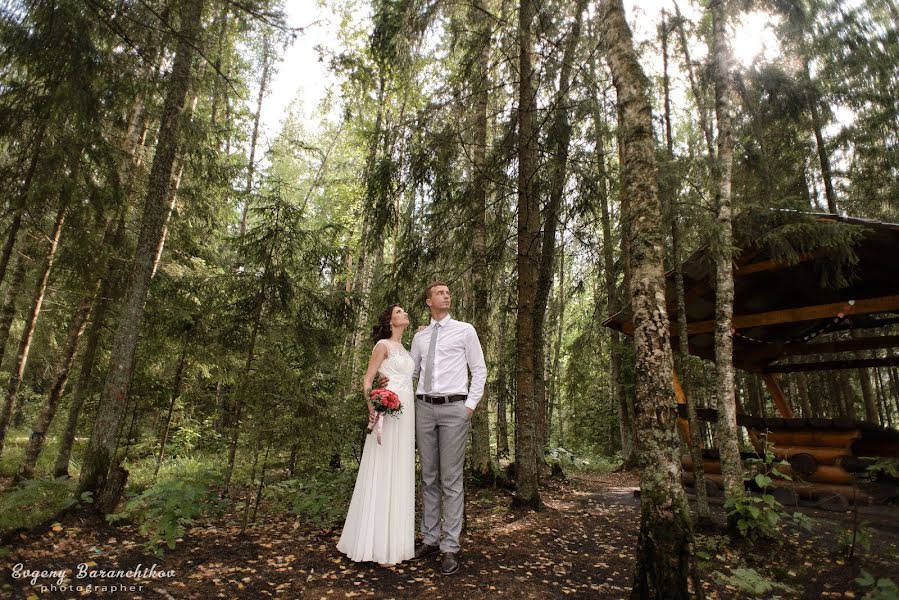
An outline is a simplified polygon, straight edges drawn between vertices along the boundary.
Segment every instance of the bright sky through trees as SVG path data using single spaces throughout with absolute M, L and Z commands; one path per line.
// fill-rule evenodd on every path
M 331 82 L 326 62 L 320 62 L 317 47 L 338 50 L 339 15 L 329 8 L 323 8 L 317 0 L 286 0 L 285 9 L 289 26 L 304 30 L 285 52 L 272 83 L 271 93 L 263 108 L 264 131 L 268 142 L 277 134 L 282 120 L 291 108 L 302 111 L 309 129 L 314 129 L 317 124 L 314 115 Z M 780 52 L 778 40 L 772 27 L 775 23 L 771 15 L 761 10 L 743 14 L 735 29 L 732 41 L 735 57 L 745 69 L 756 60 L 771 61 L 776 59 Z M 671 2 L 658 2 L 651 0 L 632 0 L 626 3 L 637 38 L 643 40 L 654 37 L 663 7 L 671 15 L 675 5 Z M 698 17 L 697 8 L 682 0 L 679 5 L 682 12 L 690 19 Z M 661 72 L 661 58 L 648 56 L 643 58 L 653 73 Z M 358 12 L 360 20 L 368 18 L 368 3 L 359 1 L 360 8 Z M 697 53 L 705 54 L 706 48 L 696 48 Z

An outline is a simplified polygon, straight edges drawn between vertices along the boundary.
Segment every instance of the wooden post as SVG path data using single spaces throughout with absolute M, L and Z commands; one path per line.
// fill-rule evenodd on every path
M 678 376 L 675 370 L 673 370 L 672 375 L 675 393 L 677 404 L 681 404 L 686 405 L 686 397 Z M 684 442 L 689 447 L 691 443 L 690 427 L 688 419 L 680 417 L 678 417 L 677 422 Z M 700 444 L 700 450 L 702 447 Z
M 783 418 L 794 418 L 794 414 L 785 397 L 775 374 L 764 374 L 763 379 L 778 411 Z

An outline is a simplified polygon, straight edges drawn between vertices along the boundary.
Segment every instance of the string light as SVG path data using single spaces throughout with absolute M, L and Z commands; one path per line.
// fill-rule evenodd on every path
M 793 339 L 772 341 L 760 339 L 745 335 L 732 328 L 731 331 L 733 337 L 750 342 L 773 345 L 800 343 L 805 343 L 823 334 L 836 325 L 844 321 L 848 316 L 857 301 L 853 300 L 848 300 L 842 311 L 838 312 L 836 316 L 830 319 L 815 331 L 809 332 Z

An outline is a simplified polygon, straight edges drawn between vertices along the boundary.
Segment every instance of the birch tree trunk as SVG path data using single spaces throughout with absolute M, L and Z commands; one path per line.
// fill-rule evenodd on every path
M 712 54 L 714 67 L 715 107 L 717 126 L 717 159 L 714 172 L 717 188 L 716 196 L 715 285 L 715 352 L 717 413 L 717 437 L 725 495 L 729 500 L 743 496 L 744 488 L 738 438 L 733 361 L 733 344 L 732 331 L 734 290 L 732 260 L 732 211 L 731 186 L 733 159 L 731 108 L 731 58 L 727 38 L 725 5 L 723 1 L 710 4 L 713 26 Z
M 119 323 L 112 344 L 111 361 L 98 408 L 97 416 L 84 460 L 84 465 L 79 483 L 79 492 L 88 491 L 103 492 L 104 499 L 102 503 L 99 492 L 95 497 L 101 510 L 112 511 L 122 490 L 107 487 L 107 480 L 119 488 L 125 486 L 122 477 L 109 478 L 112 469 L 120 469 L 114 458 L 117 431 L 122 420 L 133 368 L 134 358 L 157 250 L 164 230 L 173 164 L 180 144 L 182 119 L 185 101 L 190 83 L 194 49 L 200 28 L 204 0 L 195 0 L 182 4 L 180 32 L 160 119 L 160 131 L 149 179 L 141 227 Z
M 679 361 L 678 366 L 687 412 L 689 437 L 686 441 L 693 466 L 697 513 L 701 519 L 709 518 L 710 514 L 707 496 L 701 448 L 701 424 L 698 418 L 695 399 L 692 392 L 687 371 L 689 356 L 689 346 L 681 250 L 682 233 L 672 169 L 668 168 L 664 186 L 669 214 L 671 231 L 671 258 L 674 269 L 675 289 L 677 308 Z M 670 83 L 668 67 L 668 26 L 665 10 L 662 11 L 661 36 L 663 55 L 663 81 L 666 150 L 667 160 L 674 165 L 674 151 L 670 104 Z
M 252 195 L 255 172 L 255 162 L 262 106 L 269 82 L 271 66 L 271 41 L 266 35 L 263 42 L 262 70 L 252 133 L 250 141 L 250 150 L 244 203 L 242 208 L 239 235 L 243 236 L 246 230 L 249 201 Z
M 672 378 L 673 364 L 665 302 L 661 217 L 651 111 L 648 95 L 649 83 L 638 61 L 621 0 L 602 0 L 597 16 L 607 48 L 606 55 L 618 97 L 622 146 L 622 176 L 630 197 L 627 219 L 631 266 L 630 294 L 633 311 L 637 398 L 636 421 L 639 440 L 638 454 L 641 470 L 641 512 L 632 598 L 651 599 L 703 598 L 693 553 L 693 536 L 686 496 L 682 487 L 674 391 Z
M 25 325 L 20 340 L 16 364 L 10 376 L 3 407 L 0 413 L 0 453 L 2 453 L 14 405 L 15 405 L 27 362 L 35 328 L 38 320 L 45 295 L 48 281 L 52 268 L 68 205 L 68 198 L 64 198 L 58 212 L 50 238 L 42 270 L 38 278 L 30 310 L 25 319 Z
M 99 279 L 94 288 L 82 297 L 71 320 L 67 341 L 56 368 L 56 376 L 54 384 L 43 405 L 28 442 L 22 464 L 17 475 L 17 479 L 29 479 L 33 477 L 35 465 L 44 445 L 46 434 L 55 416 L 61 398 L 64 393 L 76 352 L 99 288 Z

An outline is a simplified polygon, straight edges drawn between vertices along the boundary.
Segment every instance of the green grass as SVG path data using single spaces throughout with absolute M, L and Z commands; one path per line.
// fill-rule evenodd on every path
M 32 528 L 45 522 L 64 509 L 76 503 L 75 493 L 76 481 L 69 479 L 59 478 L 57 479 L 36 479 L 23 482 L 13 488 L 6 490 L 0 494 L 0 535 L 22 528 Z

